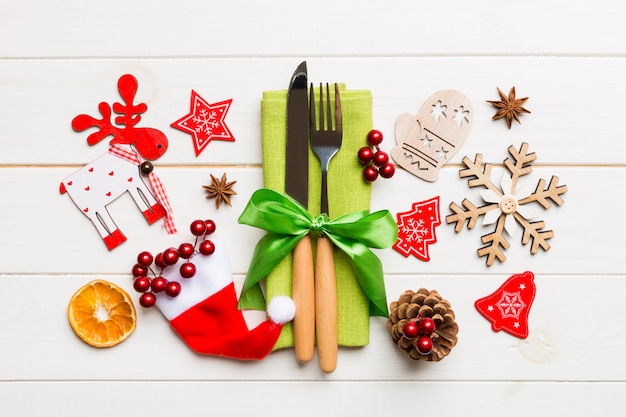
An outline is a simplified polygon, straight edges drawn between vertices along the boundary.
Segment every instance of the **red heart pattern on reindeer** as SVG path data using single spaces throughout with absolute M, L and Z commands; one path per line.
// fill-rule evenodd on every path
M 141 114 L 147 111 L 147 104 L 135 102 L 138 85 L 137 79 L 128 73 L 118 79 L 118 88 L 122 101 L 113 103 L 101 102 L 98 107 L 102 117 L 98 118 L 87 114 L 80 114 L 71 121 L 73 129 L 80 132 L 95 128 L 95 132 L 90 133 L 86 140 L 89 145 L 94 145 L 111 136 L 109 150 L 94 161 L 66 177 L 59 186 L 60 193 L 69 195 L 74 202 L 92 222 L 109 250 L 113 249 L 123 243 L 126 239 L 109 214 L 106 205 L 125 193 L 129 193 L 140 209 L 149 225 L 164 217 L 165 228 L 168 233 L 175 233 L 176 229 L 171 216 L 171 208 L 163 184 L 153 171 L 147 174 L 148 185 L 143 180 L 139 168 L 144 159 L 153 160 L 162 156 L 168 148 L 168 140 L 164 133 L 154 128 L 136 127 L 141 119 Z
M 468 137 L 473 123 L 473 110 L 470 100 L 462 93 L 455 90 L 441 90 L 433 94 L 422 104 L 417 115 L 406 113 L 401 114 L 396 121 L 395 128 L 396 145 L 391 152 L 391 156 L 401 167 L 420 178 L 430 182 L 436 181 L 441 167 L 448 162 Z

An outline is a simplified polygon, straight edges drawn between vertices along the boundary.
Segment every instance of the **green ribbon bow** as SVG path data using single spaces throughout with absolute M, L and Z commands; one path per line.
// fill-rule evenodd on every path
M 369 214 L 367 210 L 347 214 L 332 220 L 325 214 L 314 217 L 300 204 L 288 196 L 269 189 L 256 190 L 238 220 L 239 224 L 244 224 L 263 229 L 268 232 L 256 245 L 239 301 L 239 308 L 265 310 L 265 302 L 259 283 L 296 245 L 299 241 L 311 231 L 325 234 L 332 241 L 334 245 L 348 255 L 358 282 L 369 301 L 371 316 L 389 317 L 381 262 L 369 248 L 388 248 L 397 241 L 398 227 L 388 210 L 383 210 Z

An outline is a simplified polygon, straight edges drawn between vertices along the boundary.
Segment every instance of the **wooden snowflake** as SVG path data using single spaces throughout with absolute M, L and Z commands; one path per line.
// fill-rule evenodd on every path
M 486 266 L 491 266 L 496 259 L 503 263 L 506 259 L 503 251 L 511 247 L 504 233 L 511 237 L 515 235 L 517 229 L 523 228 L 521 243 L 525 245 L 532 241 L 530 251 L 534 256 L 540 248 L 546 251 L 550 249 L 549 241 L 555 234 L 550 230 L 544 230 L 545 222 L 538 219 L 537 204 L 547 210 L 551 207 L 550 200 L 560 207 L 564 202 L 561 195 L 567 192 L 567 186 L 558 184 L 559 178 L 553 175 L 548 185 L 544 179 L 540 179 L 533 190 L 527 183 L 518 187 L 518 179 L 533 172 L 530 164 L 536 159 L 535 153 L 527 153 L 528 143 L 523 143 L 518 151 L 513 145 L 508 148 L 510 157 L 504 160 L 505 171 L 498 186 L 490 178 L 492 165 L 484 163 L 482 154 L 476 154 L 474 162 L 467 155 L 462 161 L 466 168 L 462 168 L 459 172 L 461 178 L 467 178 L 469 187 L 484 187 L 480 194 L 485 204 L 478 207 L 467 199 L 462 200 L 462 207 L 453 202 L 449 206 L 453 213 L 445 217 L 448 224 L 456 223 L 454 232 L 460 232 L 466 220 L 468 229 L 473 229 L 480 217 L 483 217 L 483 225 L 495 225 L 495 231 L 482 236 L 483 246 L 477 252 L 480 257 L 486 257 Z

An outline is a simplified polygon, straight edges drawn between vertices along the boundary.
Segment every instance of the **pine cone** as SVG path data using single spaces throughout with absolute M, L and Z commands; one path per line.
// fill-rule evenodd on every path
M 413 360 L 439 361 L 449 354 L 451 350 L 457 343 L 458 325 L 455 320 L 455 315 L 449 302 L 441 297 L 437 291 L 431 291 L 421 288 L 416 292 L 409 290 L 405 291 L 398 300 L 390 303 L 390 314 L 387 323 L 387 327 L 390 331 L 393 341 L 409 355 Z M 403 336 L 402 329 L 405 323 L 410 320 L 414 319 L 419 316 L 433 319 L 436 325 L 436 330 L 431 336 L 434 346 L 432 351 L 426 355 L 419 353 L 415 346 L 415 339 L 409 339 Z

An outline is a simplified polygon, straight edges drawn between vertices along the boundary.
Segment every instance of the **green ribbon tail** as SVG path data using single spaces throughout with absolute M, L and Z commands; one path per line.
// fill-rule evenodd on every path
M 369 301 L 370 315 L 388 317 L 388 309 L 382 264 L 376 255 L 369 248 L 386 248 L 392 245 L 397 241 L 398 227 L 390 213 L 386 209 L 369 214 L 365 211 L 350 213 L 339 217 L 324 226 L 324 232 L 332 240 L 335 245 L 349 257 L 356 278 L 361 288 Z
M 338 248 L 342 250 L 349 258 L 356 278 L 359 284 L 369 301 L 370 316 L 388 317 L 388 309 L 384 282 L 382 265 L 380 261 L 368 247 L 357 241 L 352 241 L 343 239 L 339 236 L 329 234 L 328 236 Z
M 290 251 L 294 248 L 298 241 L 302 239 L 304 235 L 284 235 L 273 233 L 267 233 L 257 244 L 253 253 L 251 261 L 238 304 L 238 309 L 246 309 L 265 310 L 266 306 L 266 301 L 259 284 L 261 280 L 271 272 Z

